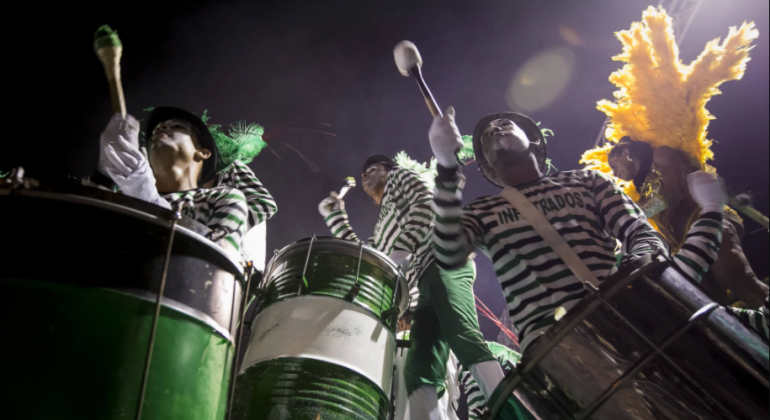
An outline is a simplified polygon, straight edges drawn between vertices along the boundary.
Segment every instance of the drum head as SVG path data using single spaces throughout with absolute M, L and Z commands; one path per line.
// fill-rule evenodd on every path
M 290 278 L 295 279 L 301 278 L 304 270 L 309 288 L 309 293 L 331 295 L 346 292 L 355 281 L 358 269 L 359 282 L 362 286 L 362 293 L 369 292 L 369 299 L 378 298 L 378 292 L 391 296 L 386 305 L 381 302 L 377 303 L 378 308 L 373 308 L 371 303 L 365 305 L 379 313 L 391 308 L 398 308 L 399 316 L 403 315 L 408 308 L 409 295 L 406 281 L 398 266 L 383 253 L 366 244 L 329 237 L 314 237 L 311 242 L 311 238 L 300 240 L 278 251 L 267 265 L 263 289 L 282 288 Z M 321 280 L 330 271 L 335 271 L 335 279 Z M 299 283 L 295 287 L 293 283 L 289 291 L 296 297 L 295 289 L 299 289 Z M 290 295 L 280 295 L 273 298 L 281 299 Z M 379 290 L 378 282 L 382 284 L 385 290 Z M 310 258 L 308 261 L 308 251 L 310 247 Z M 328 282 L 322 285 L 323 280 Z

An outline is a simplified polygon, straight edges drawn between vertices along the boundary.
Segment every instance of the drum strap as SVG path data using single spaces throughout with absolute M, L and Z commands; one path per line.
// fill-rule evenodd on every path
M 520 212 L 523 217 L 534 229 L 542 238 L 547 245 L 554 251 L 571 270 L 579 280 L 597 287 L 599 286 L 599 282 L 592 272 L 572 248 L 538 209 L 517 189 L 507 185 L 499 195 L 505 199 Z

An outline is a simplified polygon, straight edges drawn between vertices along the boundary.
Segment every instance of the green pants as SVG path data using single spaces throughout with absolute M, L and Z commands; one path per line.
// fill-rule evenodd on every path
M 405 385 L 409 394 L 421 386 L 426 385 L 435 386 L 440 396 L 445 389 L 446 364 L 448 360 L 450 347 L 463 366 L 469 367 L 480 362 L 496 360 L 485 341 L 480 331 L 475 306 L 473 291 L 473 284 L 475 277 L 475 266 L 470 260 L 465 266 L 456 270 L 448 271 L 442 270 L 434 263 L 429 266 L 419 280 L 418 288 L 420 293 L 415 311 L 410 333 L 411 347 L 408 353 L 404 373 Z

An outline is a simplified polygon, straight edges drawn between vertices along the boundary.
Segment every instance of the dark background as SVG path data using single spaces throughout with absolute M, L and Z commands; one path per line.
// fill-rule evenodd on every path
M 174 105 L 200 114 L 208 108 L 213 123 L 226 124 L 239 120 L 258 122 L 268 129 L 290 122 L 328 122 L 337 139 L 329 140 L 313 134 L 290 134 L 281 138 L 312 159 L 321 170 L 314 174 L 297 155 L 279 143 L 270 143 L 280 159 L 266 149 L 250 166 L 275 197 L 280 211 L 268 224 L 268 249 L 277 249 L 312 234 L 329 235 L 316 205 L 348 175 L 359 179 L 362 162 L 373 153 L 392 155 L 403 149 L 416 159 L 427 160 L 431 154 L 426 134 L 432 120 L 413 81 L 400 76 L 393 62 L 392 47 L 405 38 L 417 43 L 425 63 L 423 73 L 441 107 L 456 106 L 459 129 L 469 135 L 478 119 L 487 114 L 511 109 L 504 98 L 512 77 L 527 60 L 545 49 L 562 46 L 572 51 L 576 58 L 572 81 L 555 102 L 529 115 L 556 133 L 549 141 L 550 155 L 558 169 L 576 169 L 581 152 L 591 147 L 605 116 L 594 108 L 599 99 L 612 99 L 613 86 L 606 78 L 621 64 L 610 59 L 622 50 L 612 33 L 628 28 L 654 0 L 528 1 L 440 1 L 193 2 L 189 1 L 110 2 L 84 7 L 65 3 L 38 7 L 31 2 L 5 19 L 30 26 L 5 36 L 6 79 L 6 123 L 10 128 L 0 150 L 0 173 L 22 163 L 32 177 L 89 176 L 94 170 L 98 155 L 98 136 L 112 114 L 104 71 L 92 48 L 92 33 L 105 22 L 118 30 L 123 44 L 123 83 L 129 112 L 141 119 L 147 106 Z M 727 34 L 729 26 L 754 19 L 761 34 L 743 80 L 722 85 L 723 94 L 710 101 L 707 108 L 718 118 L 709 127 L 709 137 L 716 140 L 714 164 L 731 185 L 755 191 L 757 208 L 768 214 L 768 70 L 769 8 L 767 0 L 705 0 L 681 45 L 681 57 L 686 64 L 698 56 L 707 41 Z M 352 225 L 361 237 L 370 235 L 379 210 L 358 186 L 346 199 Z M 768 276 L 768 234 L 747 220 L 744 248 L 760 278 Z M 476 292 L 498 316 L 505 305 L 488 259 L 480 256 Z M 466 200 L 498 192 L 471 166 L 467 171 Z M 485 336 L 493 340 L 499 332 L 491 322 L 480 319 Z M 565 27 L 575 35 L 565 39 Z

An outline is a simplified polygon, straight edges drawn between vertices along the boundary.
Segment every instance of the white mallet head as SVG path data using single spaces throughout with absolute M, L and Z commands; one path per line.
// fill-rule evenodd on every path
M 409 76 L 409 69 L 422 66 L 422 60 L 416 47 L 411 41 L 402 41 L 396 45 L 394 49 L 394 55 L 397 67 L 403 76 Z

